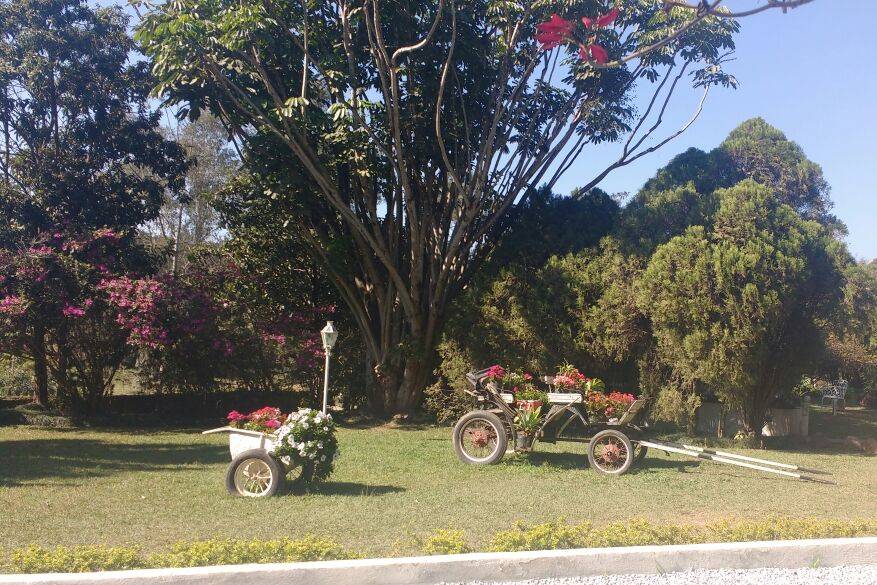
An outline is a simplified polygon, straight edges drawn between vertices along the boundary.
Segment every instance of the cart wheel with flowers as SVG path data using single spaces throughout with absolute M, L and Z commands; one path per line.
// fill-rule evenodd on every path
M 246 415 L 233 411 L 228 415 L 229 425 L 203 432 L 203 434 L 226 433 L 229 437 L 229 448 L 232 460 L 227 470 L 225 481 L 229 495 L 246 497 L 264 497 L 274 495 L 288 483 L 296 487 L 303 487 L 326 479 L 331 474 L 337 452 L 337 442 L 335 436 L 335 425 L 331 415 L 305 408 L 285 416 L 276 408 L 266 407 Z

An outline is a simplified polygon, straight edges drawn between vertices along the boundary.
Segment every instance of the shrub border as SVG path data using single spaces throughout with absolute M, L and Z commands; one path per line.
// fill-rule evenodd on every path
M 430 585 L 447 582 L 479 580 L 519 580 L 614 574 L 659 574 L 694 569 L 727 569 L 823 567 L 872 564 L 877 556 L 877 537 L 861 538 L 629 547 L 469 554 L 400 558 L 305 562 L 281 564 L 223 566 L 171 569 L 152 569 L 99 573 L 0 576 L 0 585 L 66 584 L 71 585 L 91 585 L 97 583 L 112 583 L 122 585 L 154 585 L 171 582 L 183 585 L 247 585 L 253 583 L 295 583 L 299 585 L 326 585 L 330 583 L 357 583 L 363 585 L 419 584 Z
M 843 539 L 855 540 L 871 536 L 877 544 L 877 520 L 834 520 L 776 518 L 758 521 L 720 522 L 699 526 L 684 526 L 655 524 L 638 518 L 595 527 L 589 523 L 570 525 L 561 520 L 533 525 L 518 524 L 508 530 L 498 531 L 491 540 L 481 540 L 480 549 L 505 554 L 519 552 L 557 550 L 610 550 L 614 548 L 682 546 L 747 542 L 803 542 L 805 538 L 828 542 Z M 220 539 L 177 543 L 168 550 L 145 555 L 136 547 L 80 546 L 47 548 L 35 545 L 15 550 L 6 558 L 0 557 L 0 572 L 19 573 L 34 573 L 104 571 L 139 569 L 282 563 L 347 559 L 361 559 L 362 555 L 343 548 L 333 541 L 310 535 L 300 539 L 252 540 Z M 415 537 L 415 544 L 421 552 L 430 555 L 493 554 L 475 552 L 462 530 L 436 530 L 426 537 Z M 873 558 L 877 558 L 876 544 Z

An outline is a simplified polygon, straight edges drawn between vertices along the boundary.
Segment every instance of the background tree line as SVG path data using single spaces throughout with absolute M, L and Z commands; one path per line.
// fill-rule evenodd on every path
M 2 4 L 3 179 L 0 203 L 8 220 L 0 229 L 0 350 L 28 362 L 36 381 L 36 399 L 78 411 L 100 411 L 121 367 L 137 368 L 143 389 L 157 393 L 278 388 L 314 394 L 319 386 L 319 327 L 330 314 L 343 332 L 338 387 L 345 405 L 387 414 L 419 407 L 427 384 L 429 407 L 441 410 L 466 369 L 496 362 L 546 372 L 566 359 L 617 386 L 654 395 L 662 415 L 682 420 L 710 392 L 743 411 L 753 433 L 770 400 L 790 393 L 803 374 L 844 375 L 872 384 L 875 352 L 874 266 L 857 266 L 841 242 L 845 227 L 833 216 L 823 173 L 797 146 L 761 120 L 747 121 L 711 153 L 692 149 L 676 157 L 625 204 L 592 186 L 562 198 L 552 192 L 545 150 L 568 124 L 580 150 L 592 142 L 626 142 L 618 167 L 636 159 L 651 110 L 636 112 L 629 104 L 638 78 L 666 105 L 686 71 L 698 88 L 735 83 L 720 67 L 737 25 L 719 16 L 645 1 L 620 17 L 627 27 L 650 33 L 637 38 L 601 31 L 615 56 L 645 50 L 641 64 L 604 69 L 580 60 L 575 50 L 553 53 L 571 73 L 566 84 L 551 85 L 508 72 L 474 31 L 514 26 L 517 17 L 529 30 L 554 8 L 500 17 L 486 1 L 420 14 L 395 4 L 382 15 L 381 32 L 403 47 L 421 27 L 435 42 L 407 58 L 403 79 L 383 80 L 386 66 L 367 53 L 378 30 L 345 2 L 335 11 L 306 7 L 285 23 L 293 37 L 259 33 L 283 7 L 258 3 L 232 12 L 192 11 L 178 5 L 156 6 L 138 22 L 138 45 L 127 34 L 129 19 L 117 8 L 93 8 L 76 0 L 8 0 Z M 468 165 L 487 139 L 507 144 L 478 163 L 489 168 L 513 150 L 524 175 L 466 177 Z M 436 116 L 410 114 L 430 111 L 448 124 L 446 146 L 416 138 L 435 134 Z M 304 170 L 296 145 L 315 144 L 319 171 Z M 493 104 L 495 87 L 531 87 L 511 103 Z M 154 88 L 181 119 L 161 126 L 162 109 L 147 97 Z M 542 56 L 530 35 L 514 58 L 535 65 Z M 336 53 L 315 53 L 336 27 L 347 37 Z M 434 86 L 455 57 L 463 75 L 444 88 Z M 515 110 L 508 120 L 482 119 L 492 106 Z M 233 88 L 242 84 L 258 99 L 247 106 Z M 672 40 L 657 49 L 643 43 L 666 33 Z M 455 100 L 432 102 L 441 91 L 458 92 Z M 546 137 L 541 146 L 527 141 L 535 133 Z M 204 27 L 185 25 L 195 12 Z M 578 12 L 604 8 L 584 1 Z M 385 101 L 368 101 L 368 87 Z M 223 36 L 230 25 L 241 35 Z
M 877 346 L 874 339 L 877 283 L 874 264 L 856 263 L 841 240 L 846 228 L 830 213 L 832 205 L 821 169 L 777 129 L 758 118 L 744 122 L 710 153 L 691 148 L 672 159 L 622 208 L 596 189 L 578 201 L 541 192 L 537 212 L 511 229 L 500 247 L 494 269 L 484 272 L 455 308 L 454 317 L 440 344 L 439 380 L 428 392 L 428 405 L 441 416 L 453 417 L 464 405 L 453 400 L 463 388 L 465 369 L 496 362 L 545 373 L 567 360 L 621 389 L 640 391 L 655 398 L 657 415 L 687 425 L 702 398 L 715 398 L 742 412 L 745 430 L 759 434 L 770 403 L 793 397 L 803 376 L 844 377 L 857 386 L 872 389 L 877 379 Z M 534 235 L 564 233 L 566 226 L 582 225 L 583 216 L 588 229 L 576 231 L 574 240 L 546 238 L 541 246 Z M 601 215 L 592 208 L 596 202 L 610 211 Z

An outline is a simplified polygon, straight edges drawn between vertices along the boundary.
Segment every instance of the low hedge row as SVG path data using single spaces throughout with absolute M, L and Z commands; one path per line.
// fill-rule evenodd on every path
M 508 530 L 499 531 L 489 540 L 481 540 L 475 546 L 460 529 L 439 530 L 415 543 L 424 554 L 458 554 L 480 550 L 501 552 L 512 551 L 653 545 L 849 537 L 877 535 L 877 520 L 780 519 L 716 523 L 700 526 L 661 525 L 640 519 L 594 527 L 591 523 L 569 524 L 563 520 L 531 525 L 519 524 Z M 213 540 L 177 543 L 168 551 L 145 555 L 135 547 L 80 546 L 48 548 L 34 545 L 13 552 L 0 567 L 4 572 L 30 573 L 79 572 L 149 568 L 306 561 L 359 558 L 363 556 L 347 550 L 330 540 L 309 536 L 301 539 L 251 540 Z
M 652 545 L 666 545 L 714 542 L 736 542 L 848 537 L 877 535 L 877 520 L 830 520 L 781 518 L 768 520 L 735 522 L 724 521 L 700 526 L 682 525 L 661 525 L 638 519 L 595 526 L 588 522 L 572 525 L 561 520 L 531 525 L 520 523 L 511 529 L 497 532 L 492 539 L 480 546 L 473 547 L 461 531 L 445 530 L 438 531 L 424 541 L 423 551 L 429 554 L 452 554 L 482 550 L 497 552 Z
M 81 572 L 171 567 L 190 567 L 216 565 L 308 561 L 355 558 L 354 554 L 344 550 L 334 542 L 310 536 L 300 539 L 255 540 L 251 541 L 224 539 L 177 543 L 168 551 L 145 555 L 136 547 L 79 546 L 47 548 L 35 545 L 14 551 L 2 568 L 9 572 L 24 573 Z

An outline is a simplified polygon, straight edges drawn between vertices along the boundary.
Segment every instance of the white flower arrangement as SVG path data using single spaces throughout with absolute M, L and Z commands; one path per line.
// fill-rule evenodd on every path
M 318 482 L 328 477 L 333 468 L 334 461 L 337 456 L 337 441 L 335 437 L 335 425 L 331 415 L 309 408 L 304 408 L 290 414 L 274 434 L 275 440 L 270 453 L 276 457 L 288 457 L 295 463 L 304 466 L 310 479 Z

